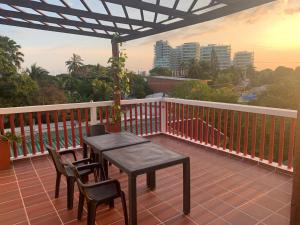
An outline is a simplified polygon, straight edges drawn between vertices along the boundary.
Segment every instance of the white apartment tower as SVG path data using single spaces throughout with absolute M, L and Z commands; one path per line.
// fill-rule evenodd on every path
M 212 56 L 215 55 L 217 60 L 218 66 L 219 69 L 222 70 L 229 68 L 231 65 L 231 46 L 229 45 L 207 45 L 209 46 L 204 46 L 200 48 L 200 61 L 212 62 Z
M 160 40 L 159 42 L 158 40 L 154 46 L 154 55 L 155 53 L 154 60 L 154 67 L 170 68 L 171 66 L 171 54 L 172 48 L 169 44 L 168 41 L 164 41 Z
M 239 68 L 243 70 L 244 71 L 246 71 L 249 67 L 254 65 L 254 54 L 253 52 L 243 51 L 239 51 L 241 52 L 236 52 L 233 59 L 233 64 L 234 66 Z

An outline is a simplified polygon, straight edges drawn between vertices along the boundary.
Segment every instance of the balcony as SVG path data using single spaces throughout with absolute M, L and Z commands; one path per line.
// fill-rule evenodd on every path
M 139 224 L 249 224 L 289 225 L 289 217 L 292 186 L 292 165 L 297 111 L 217 103 L 165 98 L 130 100 L 121 101 L 124 114 L 122 118 L 122 129 L 145 136 L 154 142 L 189 156 L 191 160 L 191 193 L 192 209 L 189 217 L 181 214 L 182 202 L 181 171 L 179 167 L 173 167 L 159 171 L 157 175 L 157 189 L 152 192 L 145 189 L 145 176 L 140 176 L 138 180 L 138 192 Z M 0 131 L 22 134 L 22 143 L 13 145 L 11 149 L 13 168 L 9 170 L 0 172 L 0 224 L 86 224 L 85 220 L 76 222 L 76 208 L 70 211 L 66 210 L 66 184 L 64 183 L 60 198 L 54 200 L 55 169 L 44 150 L 44 144 L 49 144 L 61 149 L 72 147 L 79 148 L 77 154 L 81 154 L 82 137 L 88 130 L 88 123 L 110 123 L 107 119 L 112 113 L 111 106 L 112 102 L 93 102 L 87 103 L 0 109 Z M 123 224 L 119 202 L 113 210 L 108 210 L 105 206 L 100 208 L 97 217 L 97 224 Z M 125 192 L 127 191 L 127 177 L 111 165 L 110 176 L 119 179 Z

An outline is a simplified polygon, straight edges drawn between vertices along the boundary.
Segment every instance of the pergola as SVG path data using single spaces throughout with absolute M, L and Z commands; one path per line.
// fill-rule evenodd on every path
M 276 0 L 0 0 L 0 24 L 42 30 L 65 33 L 109 39 L 112 40 L 112 49 L 113 57 L 119 57 L 119 42 L 123 42 L 145 37 L 212 20 L 261 5 L 275 1 Z M 300 224 L 300 190 L 300 178 L 300 167 L 298 162 L 300 159 L 300 154 L 295 153 L 294 180 L 291 221 L 293 225 Z M 300 138 L 296 138 L 296 149 L 300 148 Z M 297 136 L 299 135 L 300 125 L 298 121 L 297 132 Z M 115 37 L 116 33 L 118 36 L 117 40 Z

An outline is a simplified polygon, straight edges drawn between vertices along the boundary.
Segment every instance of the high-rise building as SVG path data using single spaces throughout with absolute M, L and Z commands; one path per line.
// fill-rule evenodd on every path
M 154 62 L 154 67 L 170 68 L 171 66 L 171 54 L 172 48 L 169 44 L 168 41 L 164 41 L 160 40 L 159 42 L 158 40 L 154 46 L 154 55 L 155 53 Z
M 226 69 L 230 67 L 231 65 L 231 46 L 229 45 L 210 45 L 206 46 L 200 47 L 200 61 L 212 62 L 212 61 L 216 60 L 217 65 L 220 70 Z M 213 58 L 215 57 L 216 59 Z
M 233 64 L 234 66 L 239 68 L 245 71 L 249 68 L 249 67 L 254 65 L 254 54 L 253 52 L 243 51 L 239 51 L 241 52 L 236 52 L 233 59 Z

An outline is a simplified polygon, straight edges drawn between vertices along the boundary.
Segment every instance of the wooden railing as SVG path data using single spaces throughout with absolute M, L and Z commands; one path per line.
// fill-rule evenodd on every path
M 152 98 L 146 99 L 122 100 L 122 129 L 144 136 L 159 133 L 163 133 L 201 145 L 277 167 L 287 170 L 292 171 L 297 111 L 273 108 L 211 102 L 166 98 Z M 11 158 L 16 159 L 45 153 L 45 143 L 54 146 L 58 149 L 77 148 L 82 147 L 82 137 L 89 132 L 88 125 L 98 123 L 108 124 L 112 114 L 112 101 L 105 101 L 101 102 L 95 102 L 39 106 L 7 108 L 0 108 L 0 133 L 9 132 L 23 136 L 20 144 L 13 143 L 11 150 Z
M 23 141 L 19 144 L 13 143 L 11 149 L 11 158 L 14 159 L 42 154 L 45 152 L 45 144 L 56 147 L 57 149 L 78 148 L 82 147 L 82 137 L 89 132 L 89 124 L 95 124 L 100 122 L 108 125 L 109 119 L 113 113 L 112 106 L 113 101 L 105 101 L 101 102 L 96 102 L 69 104 L 51 105 L 22 107 L 8 108 L 0 108 L 0 133 L 10 132 L 21 136 Z M 122 108 L 122 130 L 127 130 L 139 135 L 148 135 L 161 132 L 161 98 L 150 98 L 152 99 L 130 100 L 124 100 L 121 102 Z
M 194 142 L 203 145 L 243 157 L 249 158 L 254 160 L 287 170 L 292 170 L 297 111 L 273 108 L 211 102 L 179 99 L 165 98 L 164 101 L 166 105 L 166 133 L 170 135 Z

